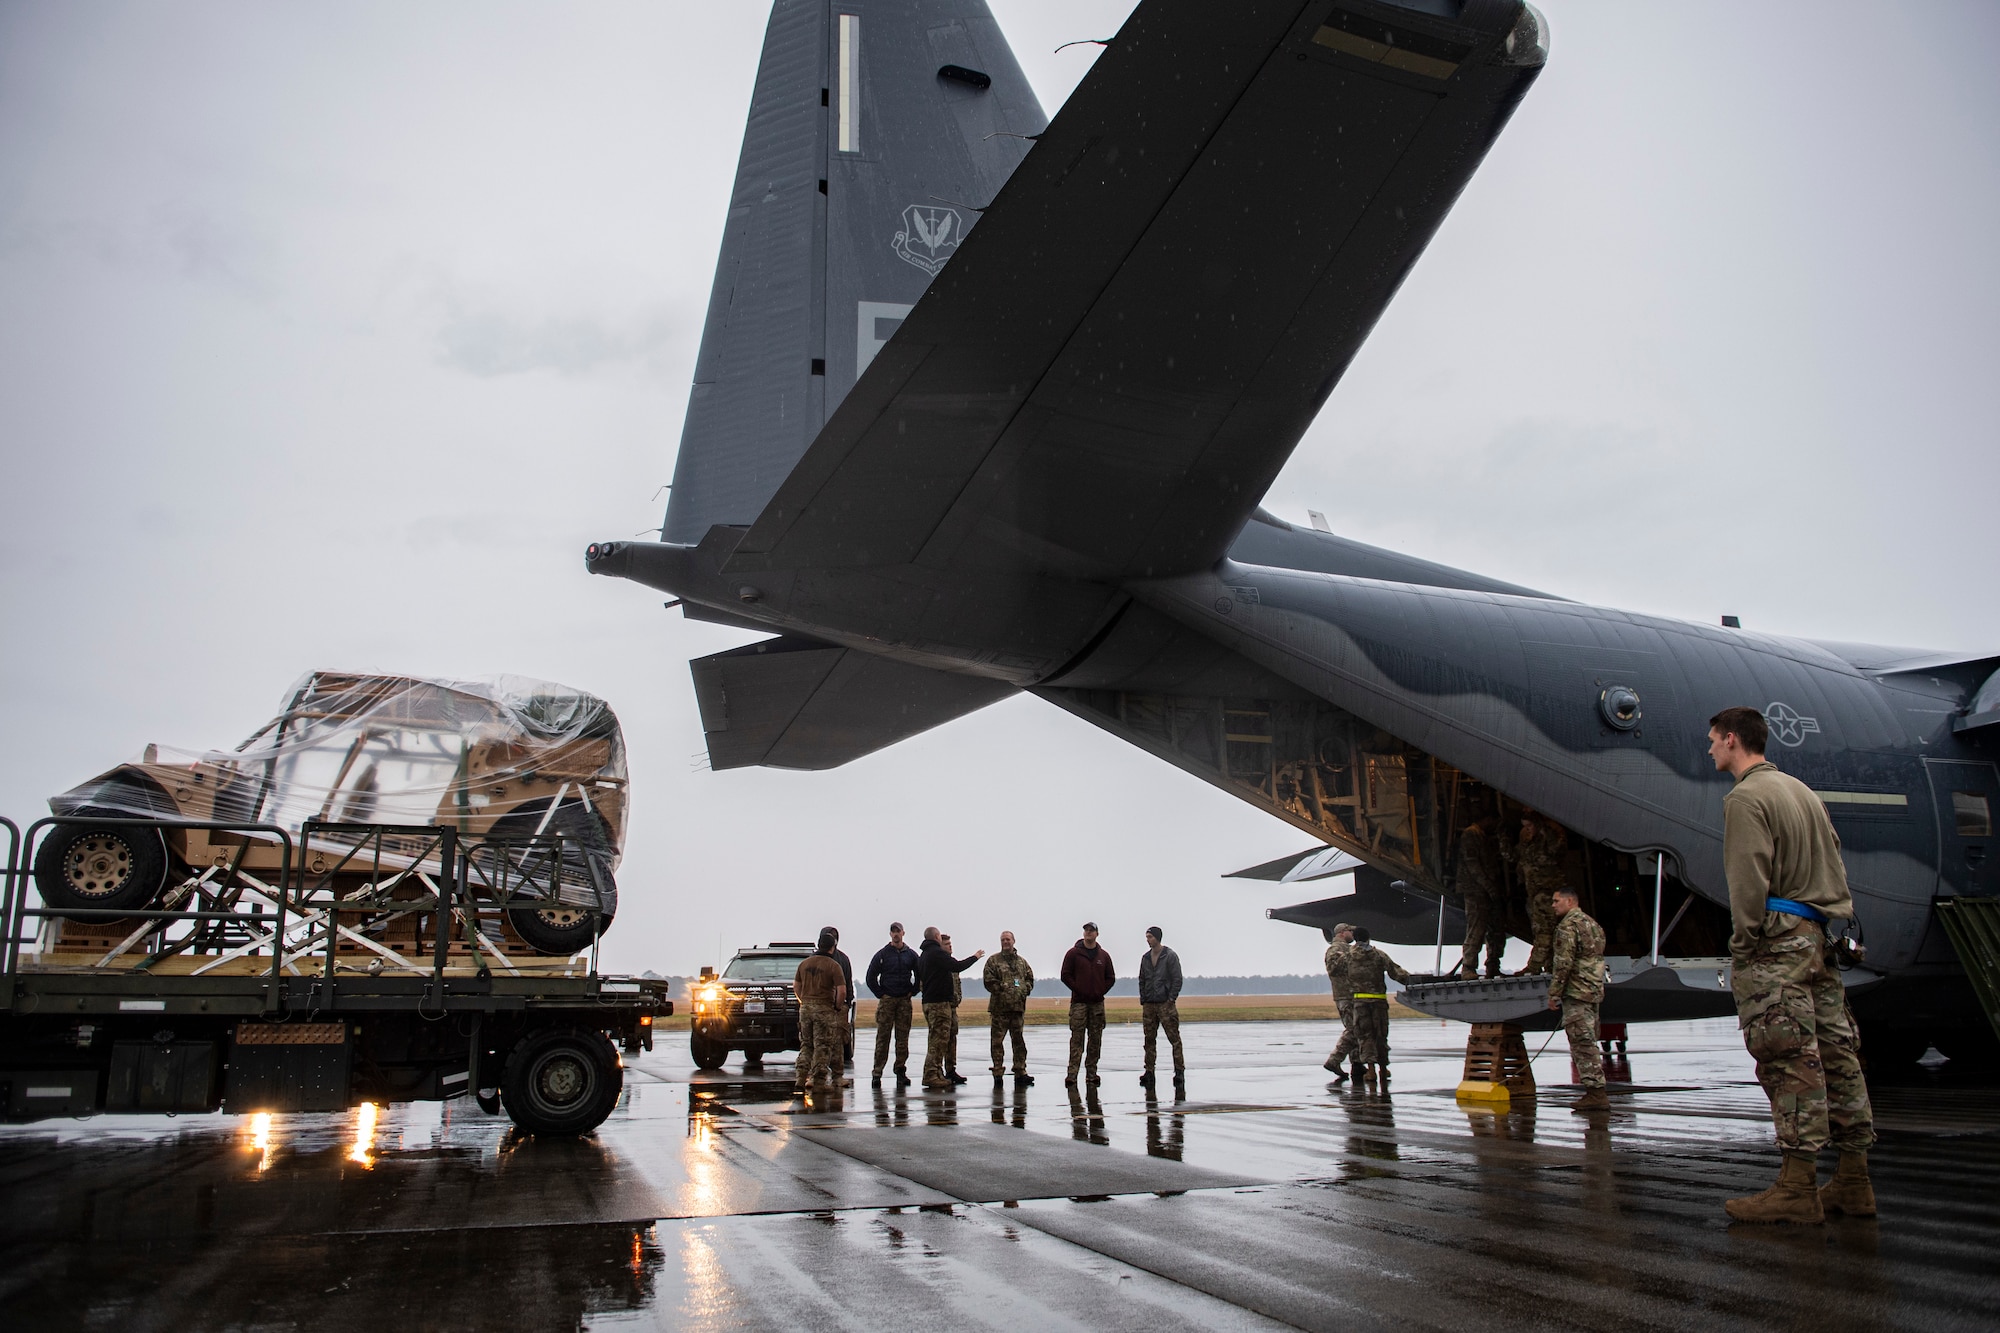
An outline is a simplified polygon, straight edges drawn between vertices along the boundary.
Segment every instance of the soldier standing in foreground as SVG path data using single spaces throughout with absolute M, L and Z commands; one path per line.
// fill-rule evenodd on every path
M 1555 918 L 1551 903 L 1553 893 L 1563 880 L 1563 865 L 1567 850 L 1567 834 L 1560 826 L 1529 811 L 1523 811 L 1517 851 L 1518 866 L 1523 879 L 1532 931 L 1532 950 L 1523 975 L 1546 974 L 1551 964 Z
M 1107 952 L 1097 945 L 1098 929 L 1094 922 L 1085 922 L 1081 939 L 1066 953 L 1059 977 L 1072 993 L 1069 1013 L 1070 1045 L 1066 1084 L 1075 1087 L 1080 1066 L 1084 1069 L 1089 1085 L 1099 1084 L 1098 1068 L 1105 1020 L 1104 998 L 1115 983 L 1115 971 Z
M 959 1086 L 969 1081 L 957 1073 L 956 1062 L 960 1026 L 958 1014 L 963 1002 L 962 975 L 954 972 L 951 981 L 951 1005 L 950 1028 L 946 1043 L 944 1070 L 947 1080 Z M 952 953 L 953 947 L 950 934 L 940 933 L 940 944 L 947 956 Z
M 1744 1222 L 1821 1222 L 1828 1211 L 1874 1217 L 1877 1208 L 1867 1168 L 1867 1151 L 1875 1139 L 1870 1101 L 1860 1066 L 1858 1033 L 1831 957 L 1824 924 L 1831 918 L 1851 919 L 1854 913 L 1838 839 L 1824 806 L 1811 790 L 1764 759 L 1769 724 L 1755 708 L 1733 707 L 1711 718 L 1709 753 L 1716 767 L 1736 780 L 1725 802 L 1724 860 L 1731 901 L 1732 989 L 1745 1041 L 1770 1102 L 1783 1163 L 1777 1183 L 1759 1194 L 1725 1202 L 1729 1217 Z M 1836 1173 L 1827 1186 L 1816 1189 L 1816 1154 L 1830 1141 L 1840 1151 Z
M 1570 1109 L 1578 1113 L 1609 1109 L 1602 1057 L 1599 1045 L 1599 1008 L 1605 992 L 1604 932 L 1597 922 L 1581 910 L 1575 889 L 1565 886 L 1554 891 L 1552 906 L 1557 918 L 1553 942 L 1553 965 L 1547 1007 L 1560 1011 L 1571 1054 L 1584 1094 Z
M 1155 925 L 1146 930 L 1148 949 L 1142 954 L 1139 966 L 1138 984 L 1142 1010 L 1144 1070 L 1139 1082 L 1147 1089 L 1154 1089 L 1158 1031 L 1164 1027 L 1173 1058 L 1175 1093 L 1185 1095 L 1185 1067 L 1176 1000 L 1183 985 L 1181 964 L 1175 951 L 1163 945 L 1163 930 Z
M 1357 1088 L 1379 1075 L 1380 1087 L 1386 1092 L 1389 1076 L 1388 1016 L 1389 1006 L 1385 977 L 1392 976 L 1400 982 L 1409 982 L 1409 973 L 1372 945 L 1368 931 L 1358 928 L 1353 931 L 1354 944 L 1347 956 L 1344 970 L 1352 994 L 1358 1043 L 1353 1076 Z
M 823 931 L 818 938 L 815 954 L 801 961 L 794 975 L 794 990 L 801 1007 L 802 1044 L 794 1086 L 798 1093 L 805 1094 L 810 1086 L 830 1083 L 836 1096 L 840 1085 L 845 1033 L 844 1010 L 848 994 L 840 964 L 833 956 L 836 938 L 831 932 Z
M 1347 1078 L 1346 1062 L 1356 1049 L 1358 1039 L 1353 1010 L 1353 987 L 1346 976 L 1346 961 L 1352 949 L 1354 927 L 1347 923 L 1339 923 L 1333 928 L 1332 937 L 1324 956 L 1324 964 L 1342 1026 L 1342 1034 L 1323 1066 L 1333 1073 L 1335 1085 L 1345 1082 Z
M 1023 1029 L 1026 1003 L 1033 990 L 1035 979 L 1032 968 L 1016 950 L 1016 939 L 1012 931 L 1003 931 L 1000 937 L 1000 951 L 988 959 L 982 974 L 982 981 L 989 994 L 989 1014 L 992 1074 L 996 1088 L 1002 1083 L 1006 1040 L 1011 1035 L 1016 1086 L 1030 1086 L 1034 1080 L 1026 1071 L 1026 1046 Z
M 840 933 L 837 927 L 829 925 L 822 928 L 822 934 L 831 934 L 835 945 L 830 955 L 841 965 L 847 996 L 847 1003 L 851 1003 L 857 995 L 851 961 L 839 947 Z M 849 1013 L 843 1004 L 841 1015 L 843 1033 L 842 1037 L 843 1069 L 852 1057 L 850 1046 L 852 1035 Z
M 893 1038 L 895 1057 L 894 1073 L 898 1086 L 909 1084 L 907 1068 L 912 1010 L 911 997 L 917 992 L 916 967 L 920 956 L 905 944 L 905 931 L 901 922 L 891 922 L 890 941 L 873 956 L 865 978 L 866 984 L 877 1000 L 876 1027 L 871 1085 L 879 1087 Z
M 1460 834 L 1454 880 L 1462 899 L 1466 922 L 1459 973 L 1464 980 L 1479 976 L 1479 954 L 1484 944 L 1486 977 L 1498 977 L 1506 942 L 1497 851 L 1488 830 L 1489 819 L 1483 818 L 1470 823 Z

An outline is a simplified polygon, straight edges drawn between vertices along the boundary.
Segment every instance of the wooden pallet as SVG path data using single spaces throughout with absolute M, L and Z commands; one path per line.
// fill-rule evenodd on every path
M 1511 1023 L 1476 1023 L 1472 1026 L 1465 1057 L 1463 1083 L 1502 1086 L 1512 1095 L 1534 1094 L 1535 1086 L 1530 1060 L 1526 1051 L 1521 1027 Z

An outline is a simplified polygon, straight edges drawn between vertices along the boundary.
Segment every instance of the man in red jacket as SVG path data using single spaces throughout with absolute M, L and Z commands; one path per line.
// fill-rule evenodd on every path
M 1094 922 L 1087 922 L 1082 926 L 1083 936 L 1064 957 L 1060 975 L 1062 982 L 1070 989 L 1072 998 L 1069 1012 L 1070 1048 L 1066 1085 L 1076 1086 L 1080 1063 L 1084 1067 L 1089 1085 L 1101 1083 L 1098 1070 L 1105 1016 L 1104 998 L 1115 982 L 1114 968 L 1108 953 L 1098 947 L 1098 928 Z

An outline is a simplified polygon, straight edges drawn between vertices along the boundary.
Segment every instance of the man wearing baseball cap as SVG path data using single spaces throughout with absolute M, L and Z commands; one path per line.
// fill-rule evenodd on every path
M 1353 996 L 1354 987 L 1345 974 L 1347 958 L 1353 947 L 1354 926 L 1343 922 L 1335 925 L 1329 935 L 1330 942 L 1324 956 L 1324 965 L 1330 984 L 1343 1030 L 1336 1046 L 1322 1066 L 1334 1074 L 1333 1083 L 1340 1084 L 1347 1080 L 1346 1062 L 1357 1047 L 1358 1039 L 1354 1019 Z
M 1105 1020 L 1104 998 L 1115 983 L 1115 971 L 1108 953 L 1098 946 L 1098 926 L 1089 920 L 1082 926 L 1083 937 L 1066 953 L 1059 977 L 1072 993 L 1069 1014 L 1070 1048 L 1066 1085 L 1075 1087 L 1081 1064 L 1089 1084 L 1099 1084 L 1098 1068 Z

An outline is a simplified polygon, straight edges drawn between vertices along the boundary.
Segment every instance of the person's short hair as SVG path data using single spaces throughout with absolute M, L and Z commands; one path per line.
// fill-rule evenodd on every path
M 1364 927 L 1357 927 L 1353 929 L 1354 941 L 1359 944 L 1369 944 L 1371 939 L 1370 932 Z
M 1722 735 L 1735 735 L 1745 752 L 1758 755 L 1764 754 L 1768 743 L 1769 729 L 1766 719 L 1759 710 L 1744 705 L 1723 709 L 1710 719 L 1710 727 Z
M 923 934 L 923 938 L 927 940 L 936 940 L 940 937 L 941 931 L 935 926 L 925 927 Z
M 1571 899 L 1580 901 L 1580 894 L 1575 887 L 1564 885 L 1554 889 L 1551 896 L 1565 896 Z
M 831 952 L 835 946 L 838 938 L 837 933 L 828 928 L 820 931 L 817 941 L 817 949 L 822 952 Z
M 1163 941 L 1164 936 L 1161 928 L 1157 926 L 1149 926 L 1146 931 L 1146 935 L 1154 939 Z

